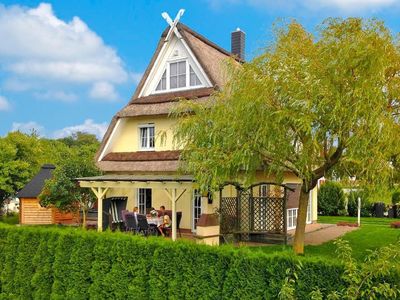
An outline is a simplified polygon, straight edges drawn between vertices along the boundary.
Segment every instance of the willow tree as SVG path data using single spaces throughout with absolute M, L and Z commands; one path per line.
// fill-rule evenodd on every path
M 309 192 L 316 186 L 318 179 L 330 172 L 342 173 L 348 167 L 358 176 L 371 183 L 383 181 L 390 173 L 389 157 L 395 153 L 397 146 L 396 136 L 397 128 L 395 115 L 399 90 L 399 71 L 400 63 L 398 46 L 388 29 L 379 20 L 345 19 L 328 19 L 319 26 L 316 37 L 306 31 L 300 24 L 293 22 L 277 29 L 274 41 L 256 58 L 239 66 L 233 62 L 228 64 L 229 82 L 215 94 L 207 105 L 191 103 L 182 104 L 176 112 L 179 117 L 175 136 L 183 148 L 184 171 L 191 172 L 202 187 L 215 187 L 227 180 L 239 179 L 249 183 L 253 180 L 257 171 L 261 169 L 269 176 L 275 176 L 277 181 L 282 180 L 284 172 L 293 172 L 302 182 L 294 247 L 295 252 L 301 255 L 304 251 L 304 236 Z

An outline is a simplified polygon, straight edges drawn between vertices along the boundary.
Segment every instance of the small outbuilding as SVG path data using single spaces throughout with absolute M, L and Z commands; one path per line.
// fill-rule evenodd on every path
M 76 223 L 76 219 L 72 213 L 64 213 L 55 208 L 46 208 L 41 206 L 38 196 L 40 195 L 45 184 L 45 181 L 52 178 L 52 174 L 55 168 L 55 166 L 51 164 L 44 164 L 41 168 L 38 174 L 33 177 L 31 181 L 26 184 L 17 194 L 17 196 L 20 200 L 20 224 L 33 225 L 60 224 Z

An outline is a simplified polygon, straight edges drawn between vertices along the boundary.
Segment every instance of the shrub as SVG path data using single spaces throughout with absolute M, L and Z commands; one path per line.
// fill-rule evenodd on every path
M 364 192 L 360 191 L 353 191 L 348 194 L 347 201 L 347 205 L 348 215 L 351 216 L 355 217 L 357 216 L 358 204 L 358 197 L 362 198 L 361 199 L 361 217 L 370 217 L 372 214 L 373 204 L 370 203 L 369 200 Z
M 328 182 L 321 186 L 318 196 L 318 211 L 323 215 L 338 215 L 341 211 L 345 210 L 345 197 L 342 188 L 338 183 L 332 182 Z
M 344 268 L 341 274 L 341 284 L 332 289 L 321 288 L 316 285 L 314 285 L 312 290 L 307 294 L 299 295 L 298 293 L 296 298 L 296 292 L 299 288 L 299 275 L 303 270 L 303 264 L 299 261 L 292 266 L 286 269 L 286 276 L 281 283 L 281 289 L 279 293 L 279 299 L 310 299 L 314 300 L 333 299 L 400 299 L 400 271 L 399 267 L 400 263 L 400 241 L 395 244 L 383 247 L 372 252 L 367 256 L 364 262 L 359 265 L 352 256 L 352 250 L 348 241 L 339 239 L 333 243 L 337 246 L 336 253 Z
M 295 299 L 308 299 L 315 288 L 325 295 L 338 291 L 343 291 L 346 287 L 343 265 L 333 261 L 313 258 L 297 257 L 288 253 L 281 253 L 272 255 L 229 246 L 212 247 L 179 241 L 175 242 L 161 239 L 140 237 L 119 233 L 107 233 L 87 232 L 74 229 L 12 227 L 0 224 L 0 299 L 168 299 L 275 299 L 279 297 L 284 300 L 291 293 Z M 282 284 L 292 268 L 296 273 L 286 283 L 286 290 L 281 292 Z M 386 274 L 387 282 L 396 283 L 399 279 L 398 274 Z
M 400 192 L 398 191 L 397 191 L 393 193 L 392 196 L 392 204 L 395 205 L 398 203 L 400 203 Z

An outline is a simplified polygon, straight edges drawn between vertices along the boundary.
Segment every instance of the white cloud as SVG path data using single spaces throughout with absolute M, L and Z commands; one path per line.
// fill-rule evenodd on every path
M 118 96 L 115 90 L 113 85 L 108 82 L 96 82 L 92 87 L 92 88 L 89 93 L 89 96 L 94 99 L 106 100 L 111 101 L 117 99 Z
M 124 63 L 113 48 L 105 44 L 101 37 L 89 28 L 86 23 L 76 16 L 69 21 L 65 21 L 58 18 L 53 11 L 51 4 L 41 3 L 35 8 L 30 8 L 19 6 L 5 6 L 0 3 L 0 42 L 0 63 L 0 67 L 6 75 L 3 84 L 4 89 L 20 92 L 30 90 L 42 92 L 46 90 L 52 91 L 49 87 L 52 82 L 63 86 L 63 90 L 74 89 L 79 85 L 89 89 L 98 82 L 107 82 L 114 93 L 110 93 L 115 97 L 114 86 L 128 81 L 130 75 L 125 69 Z M 61 96 L 57 99 L 64 101 Z
M 70 92 L 58 91 L 47 91 L 45 92 L 36 92 L 35 91 L 34 96 L 39 99 L 50 100 L 59 100 L 65 102 L 71 102 L 77 100 L 77 98 L 78 98 L 76 94 Z
M 315 9 L 334 8 L 338 9 L 343 12 L 348 13 L 353 13 L 363 11 L 375 11 L 391 7 L 397 4 L 395 0 L 307 0 L 303 2 L 310 8 Z
M 11 109 L 11 106 L 7 99 L 8 98 L 4 98 L 6 97 L 0 95 L 0 111 L 7 111 Z
M 53 133 L 53 137 L 56 138 L 61 138 L 69 136 L 77 132 L 83 132 L 93 134 L 97 136 L 97 138 L 101 140 L 105 133 L 107 129 L 108 125 L 106 122 L 102 123 L 96 123 L 91 119 L 86 119 L 83 124 L 76 125 L 63 128 L 64 129 L 57 130 Z
M 32 89 L 32 84 L 25 81 L 20 80 L 16 78 L 8 78 L 3 82 L 2 87 L 6 90 L 16 92 L 23 92 Z
M 37 133 L 38 135 L 43 136 L 44 134 L 44 127 L 41 125 L 33 121 L 28 121 L 30 122 L 23 123 L 13 122 L 11 131 L 19 131 L 25 133 L 30 134 L 33 132 Z
M 240 4 L 249 5 L 258 8 L 271 10 L 295 11 L 301 9 L 306 9 L 314 11 L 326 11 L 332 14 L 332 9 L 337 9 L 339 12 L 346 13 L 375 12 L 380 10 L 397 6 L 398 8 L 398 0 L 295 0 L 291 1 L 285 0 L 208 0 L 210 7 L 214 9 L 220 9 L 226 6 Z

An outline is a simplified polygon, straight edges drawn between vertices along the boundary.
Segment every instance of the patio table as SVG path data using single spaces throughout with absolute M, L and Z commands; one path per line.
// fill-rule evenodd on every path
M 153 224 L 157 226 L 157 227 L 160 226 L 163 222 L 163 221 L 162 217 L 147 217 L 147 220 L 148 224 Z

